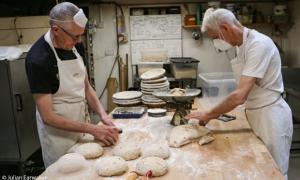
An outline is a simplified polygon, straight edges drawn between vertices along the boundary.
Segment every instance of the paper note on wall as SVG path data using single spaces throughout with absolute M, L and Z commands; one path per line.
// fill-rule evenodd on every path
M 135 64 L 145 63 L 148 59 L 150 62 L 162 62 L 166 61 L 170 57 L 182 57 L 182 49 L 181 14 L 176 14 L 174 15 L 154 15 L 134 16 L 130 16 L 130 28 L 132 63 Z M 157 54 L 154 53 L 157 52 Z
M 131 40 L 136 40 L 155 39 L 180 39 L 181 37 L 181 15 L 147 15 L 145 16 L 130 16 L 130 22 Z

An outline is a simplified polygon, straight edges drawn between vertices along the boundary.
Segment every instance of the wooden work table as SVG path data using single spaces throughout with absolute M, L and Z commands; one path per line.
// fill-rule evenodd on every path
M 207 128 L 211 129 L 216 140 L 209 144 L 201 146 L 196 142 L 184 146 L 180 148 L 170 148 L 170 157 L 167 159 L 169 170 L 167 174 L 161 177 L 153 178 L 159 180 L 182 180 L 211 179 L 215 180 L 252 179 L 283 179 L 283 178 L 273 159 L 263 143 L 254 135 L 246 119 L 242 108 L 237 108 L 228 114 L 238 116 L 236 120 L 229 122 L 223 122 L 216 120 L 212 120 L 207 124 Z M 140 142 L 143 147 L 150 143 L 167 143 L 166 137 L 172 128 L 170 124 L 173 112 L 168 112 L 167 116 L 159 118 L 148 117 L 146 113 L 141 119 L 121 119 L 115 120 L 116 125 L 123 128 L 123 132 L 120 136 L 120 141 L 135 141 Z M 129 169 L 125 175 L 121 176 L 106 178 L 98 176 L 93 164 L 95 160 L 89 160 L 90 167 L 83 179 L 90 179 L 94 180 L 107 179 L 125 179 L 127 173 L 134 170 L 137 160 L 128 161 Z M 52 174 L 46 171 L 38 178 L 45 179 L 55 179 L 60 177 L 63 179 L 73 179 L 76 177 L 62 177 L 58 174 Z M 192 109 L 196 108 L 199 110 L 203 109 L 205 103 L 200 99 L 196 99 Z M 111 155 L 111 147 L 107 147 L 103 156 Z

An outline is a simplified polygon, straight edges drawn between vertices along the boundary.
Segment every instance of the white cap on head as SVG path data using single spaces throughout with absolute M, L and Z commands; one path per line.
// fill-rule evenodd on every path
M 88 20 L 84 13 L 82 9 L 78 9 L 80 10 L 74 15 L 73 19 L 75 23 L 79 26 L 83 28 L 85 28 L 86 24 Z
M 215 10 L 214 8 L 208 8 L 205 12 L 204 14 L 203 21 L 201 28 L 202 33 L 203 32 L 206 32 L 207 30 L 208 19 L 210 19 L 210 17 Z
M 207 27 L 217 30 L 219 29 L 219 25 L 224 22 L 232 24 L 240 24 L 237 20 L 234 14 L 230 11 L 226 9 L 220 8 L 218 9 L 211 8 L 207 9 L 204 15 L 201 30 L 202 32 L 206 32 L 207 31 Z
M 49 19 L 49 20 L 63 23 L 72 22 L 73 22 L 79 26 L 83 28 L 85 28 L 86 24 L 88 20 L 84 13 L 82 9 L 78 9 L 80 10 L 73 16 L 73 20 L 61 20 L 50 18 Z

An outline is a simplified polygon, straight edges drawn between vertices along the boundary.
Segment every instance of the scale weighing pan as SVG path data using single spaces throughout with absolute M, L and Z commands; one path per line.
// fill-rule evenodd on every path
M 168 103 L 173 104 L 175 104 L 176 108 L 176 110 L 174 114 L 170 123 L 175 126 L 180 125 L 187 124 L 188 120 L 184 118 L 189 112 L 189 110 L 188 110 L 191 106 L 192 102 L 193 103 L 194 98 L 200 94 L 200 89 L 184 89 L 185 93 L 181 95 L 170 94 L 172 90 L 162 90 L 154 91 L 153 94 L 154 96 L 163 100 Z M 190 107 L 183 106 L 189 104 L 190 106 Z
M 192 101 L 195 97 L 199 95 L 201 91 L 200 89 L 185 89 L 185 95 L 177 96 L 175 96 L 169 93 L 171 91 L 169 90 L 158 90 L 153 92 L 152 94 L 158 98 L 159 98 L 167 102 L 183 102 Z

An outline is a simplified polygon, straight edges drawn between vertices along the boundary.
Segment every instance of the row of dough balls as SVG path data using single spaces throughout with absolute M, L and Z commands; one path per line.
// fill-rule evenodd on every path
M 125 160 L 133 160 L 139 158 L 141 154 L 143 158 L 138 161 L 136 165 L 136 172 L 140 175 L 145 175 L 150 169 L 153 176 L 161 176 L 167 173 L 168 167 L 167 163 L 164 159 L 168 158 L 170 153 L 168 145 L 156 144 L 151 144 L 147 146 L 141 150 L 137 143 L 129 142 L 124 142 L 116 146 L 113 150 L 113 157 L 107 157 L 101 158 L 96 161 L 96 168 L 100 176 L 107 176 L 120 175 L 124 173 L 128 170 L 128 166 Z
M 107 176 L 118 175 L 122 174 L 128 170 L 127 164 L 125 161 L 137 159 L 141 156 L 144 158 L 137 162 L 136 170 L 139 175 L 144 175 L 148 170 L 152 170 L 153 176 L 160 176 L 167 172 L 167 163 L 163 159 L 169 158 L 169 148 L 167 145 L 157 144 L 151 144 L 147 146 L 141 151 L 141 149 L 137 143 L 129 142 L 123 142 L 115 146 L 113 150 L 113 156 L 101 158 L 96 161 L 96 168 L 100 176 Z M 168 140 L 169 146 L 174 147 L 179 147 L 185 144 L 192 142 L 193 139 L 201 137 L 199 144 L 206 143 L 211 141 L 214 139 L 211 137 L 205 138 L 209 131 L 209 130 L 201 126 L 197 125 L 190 125 L 184 125 L 173 128 L 171 132 Z M 104 150 L 100 144 L 95 142 L 90 142 L 86 143 L 79 143 L 72 147 L 68 152 L 80 154 L 86 159 L 94 159 L 99 157 L 103 155 Z M 69 166 L 59 169 L 64 172 L 72 172 L 72 170 L 82 167 L 86 163 L 79 163 L 80 165 L 75 168 L 68 168 Z M 75 161 L 81 161 L 82 157 L 78 157 L 77 155 L 72 154 L 68 156 L 74 156 Z M 64 162 L 59 164 L 66 164 Z M 113 164 L 109 165 L 106 164 Z
M 136 165 L 136 172 L 140 175 L 145 175 L 150 169 L 153 176 L 161 176 L 167 173 L 168 167 L 166 161 L 162 160 L 168 158 L 170 153 L 168 145 L 156 144 L 151 144 L 145 147 L 142 151 L 138 144 L 133 142 L 123 142 L 114 147 L 113 152 L 114 157 L 107 157 L 101 158 L 96 161 L 96 168 L 100 176 L 107 176 L 120 175 L 126 172 L 128 169 L 127 163 L 125 161 L 137 159 L 141 156 L 144 157 L 138 161 Z
M 141 149 L 137 143 L 131 142 L 124 142 L 115 146 L 113 150 L 113 155 L 122 157 L 123 158 L 126 160 L 133 160 L 139 158 L 140 156 L 145 157 L 149 157 L 153 156 L 155 157 L 159 157 L 163 159 L 167 159 L 168 158 L 170 153 L 169 148 L 167 145 L 161 144 L 150 144 L 146 146 L 141 150 Z
M 136 159 L 141 156 L 144 157 L 148 157 L 152 156 L 159 157 L 163 159 L 165 159 L 169 157 L 169 148 L 167 145 L 157 144 L 151 144 L 147 146 L 141 150 L 141 149 L 137 143 L 129 142 L 125 142 L 119 144 L 114 147 L 113 151 L 113 155 L 122 157 L 123 159 L 128 160 L 132 160 Z M 87 159 L 94 159 L 99 157 L 103 155 L 104 151 L 103 147 L 99 144 L 94 142 L 89 142 L 91 143 L 76 144 L 71 148 L 68 151 L 68 153 L 77 153 L 82 155 Z
M 153 176 L 160 176 L 164 175 L 167 171 L 168 167 L 166 161 L 162 160 L 169 157 L 169 148 L 167 145 L 155 144 L 151 144 L 141 150 L 137 143 L 129 142 L 121 143 L 114 147 L 113 152 L 113 156 L 109 157 L 100 158 L 95 162 L 95 166 L 99 175 L 102 176 L 109 176 L 120 175 L 124 173 L 128 170 L 128 166 L 125 160 L 133 160 L 139 158 L 140 156 L 144 157 L 139 161 L 137 163 L 136 168 L 136 172 L 141 175 L 145 175 L 151 169 Z M 86 167 L 86 163 L 85 159 L 92 159 L 100 157 L 104 151 L 102 147 L 97 143 L 85 143 L 83 144 L 77 144 L 68 151 L 70 153 L 61 157 L 57 162 L 58 169 L 61 173 L 66 174 L 72 173 L 83 169 Z
M 68 153 L 63 156 L 53 165 L 58 173 L 62 174 L 67 176 L 71 174 L 79 174 L 84 171 L 88 169 L 88 164 L 86 159 L 81 154 L 75 153 Z M 106 157 L 100 158 L 95 162 L 95 168 L 98 174 L 105 177 L 110 176 L 116 176 L 124 174 L 128 169 L 128 165 L 125 160 L 121 157 L 117 156 L 110 156 Z M 157 157 L 146 157 L 139 160 L 136 165 L 136 172 L 140 175 L 144 176 L 150 169 L 153 176 L 161 176 L 167 173 L 168 169 L 167 162 L 161 158 Z
M 99 159 L 95 162 L 95 167 L 97 171 L 100 176 L 115 176 L 124 174 L 128 170 L 128 166 L 126 162 L 122 157 L 116 156 L 112 156 L 108 157 L 104 157 Z M 166 161 L 161 158 L 157 157 L 146 157 L 139 160 L 136 165 L 135 171 L 140 175 L 144 176 L 150 169 L 152 173 L 152 176 L 161 176 L 167 173 L 168 169 L 168 166 Z

